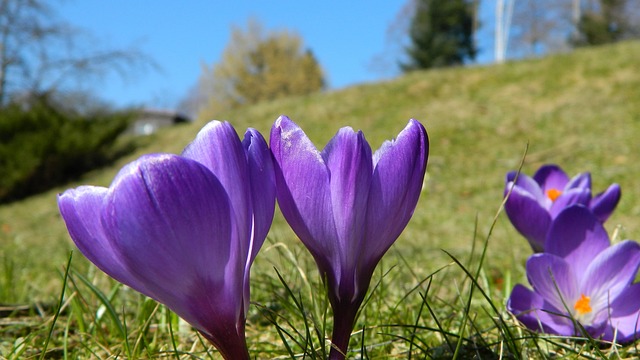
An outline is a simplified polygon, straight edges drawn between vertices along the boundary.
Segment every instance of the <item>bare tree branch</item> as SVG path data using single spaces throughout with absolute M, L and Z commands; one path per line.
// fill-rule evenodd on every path
M 73 27 L 58 17 L 51 4 L 52 0 L 0 0 L 0 106 L 4 105 L 14 97 L 32 94 L 71 90 L 80 86 L 90 80 L 113 72 L 125 78 L 133 72 L 131 71 L 158 67 L 152 60 L 135 48 L 110 50 L 96 48 L 97 41 L 89 37 L 81 30 Z

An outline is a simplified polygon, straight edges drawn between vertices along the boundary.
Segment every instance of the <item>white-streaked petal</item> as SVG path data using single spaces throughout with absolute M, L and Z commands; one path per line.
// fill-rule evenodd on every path
M 574 327 L 571 320 L 564 310 L 555 308 L 540 295 L 520 284 L 516 284 L 507 302 L 507 309 L 512 313 L 529 329 L 546 333 L 567 336 L 571 336 L 575 334 Z
M 184 149 L 182 156 L 195 160 L 207 167 L 219 181 L 227 193 L 235 219 L 237 238 L 249 240 L 252 232 L 252 219 L 250 177 L 246 152 L 238 135 L 231 124 L 214 120 L 205 125 L 199 132 L 194 140 Z M 249 244 L 246 240 L 240 243 L 242 253 L 248 254 Z
M 374 267 L 382 256 L 402 232 L 410 220 L 419 198 L 426 170 L 429 150 L 429 140 L 424 126 L 412 118 L 394 141 L 385 141 L 381 147 L 374 153 L 374 170 L 367 209 L 366 234 L 367 245 L 363 247 L 367 262 L 362 265 L 368 267 Z
M 506 213 L 516 230 L 528 240 L 534 252 L 540 252 L 544 251 L 544 246 L 548 230 L 551 223 L 551 218 L 546 208 L 527 190 L 517 185 L 515 185 L 510 192 L 504 206 Z
M 563 258 L 578 272 L 583 273 L 598 254 L 609 247 L 610 242 L 606 231 L 602 225 L 590 210 L 583 206 L 578 205 L 574 205 L 562 211 L 552 222 L 545 245 L 545 251 Z
M 593 261 L 585 271 L 581 281 L 581 287 L 583 292 L 590 295 L 592 300 L 592 306 L 595 312 L 601 309 L 605 309 L 625 291 L 633 281 L 638 271 L 640 264 L 640 245 L 635 242 L 627 240 L 610 247 L 601 252 Z
M 107 235 L 111 237 L 113 245 L 117 248 L 131 274 L 144 284 L 153 298 L 166 304 L 180 316 L 202 330 L 206 330 L 214 320 L 203 316 L 192 305 L 190 298 L 204 289 L 215 294 L 218 304 L 217 317 L 229 317 L 222 323 L 238 320 L 242 302 L 244 262 L 237 259 L 239 241 L 231 236 L 233 226 L 227 193 L 213 174 L 203 165 L 195 161 L 174 155 L 152 155 L 143 157 L 122 169 L 107 195 L 103 221 Z
M 373 172 L 372 155 L 371 150 L 361 131 L 356 133 L 350 128 L 341 128 L 321 153 L 329 172 L 332 212 L 340 249 L 340 267 L 344 269 L 346 274 L 353 274 L 356 268 L 356 263 L 362 256 L 363 247 L 370 244 L 363 244 L 360 240 L 365 239 L 365 221 L 367 213 L 368 199 Z M 348 276 L 343 281 L 349 282 L 353 288 L 353 276 Z
M 527 261 L 526 266 L 528 279 L 534 290 L 555 308 L 569 314 L 576 299 L 579 298 L 579 283 L 570 265 L 562 258 L 546 253 L 539 253 L 531 256 Z
M 92 186 L 82 186 L 75 189 L 70 189 L 59 195 L 58 200 L 59 209 L 72 239 L 83 255 L 100 269 L 118 281 L 144 293 L 146 292 L 145 286 L 130 274 L 122 259 L 121 254 L 113 246 L 103 228 L 101 215 L 105 198 L 108 192 L 108 188 Z
M 325 163 L 320 153 L 299 126 L 284 115 L 277 119 L 272 128 L 270 138 L 270 147 L 274 156 L 276 179 L 276 190 L 279 206 L 284 216 L 291 227 L 315 258 L 319 266 L 326 271 L 330 271 L 329 263 L 339 260 L 339 246 L 332 208 L 329 173 Z
M 538 169 L 534 175 L 533 178 L 540 186 L 543 192 L 545 193 L 550 190 L 553 189 L 562 191 L 570 180 L 566 173 L 558 165 L 552 164 L 545 164 Z
M 264 138 L 257 130 L 249 128 L 246 133 L 242 143 L 247 155 L 251 193 L 252 212 L 254 217 L 253 242 L 251 246 L 250 263 L 252 262 L 262 245 L 270 228 L 274 216 L 276 196 L 275 178 L 272 154 Z

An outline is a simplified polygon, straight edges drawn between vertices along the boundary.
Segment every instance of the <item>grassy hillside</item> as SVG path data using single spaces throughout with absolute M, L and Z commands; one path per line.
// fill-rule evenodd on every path
M 401 298 L 429 275 L 452 262 L 442 248 L 466 263 L 476 237 L 476 247 L 486 236 L 501 202 L 506 171 L 517 169 L 528 146 L 523 172 L 531 174 L 543 163 L 557 163 L 571 175 L 591 170 L 596 192 L 615 182 L 621 184 L 623 196 L 617 210 L 607 223 L 609 232 L 616 231 L 620 238 L 640 239 L 640 188 L 637 178 L 640 168 L 640 43 L 633 42 L 501 65 L 418 72 L 389 81 L 352 87 L 343 90 L 261 104 L 222 114 L 218 118 L 229 120 L 240 133 L 249 126 L 257 128 L 267 137 L 274 120 L 283 113 L 297 122 L 321 148 L 342 125 L 362 129 L 374 149 L 401 130 L 410 117 L 425 123 L 431 141 L 427 180 L 415 215 L 404 233 L 384 259 L 380 273 L 391 271 L 383 280 L 391 289 L 389 295 Z M 83 184 L 108 185 L 122 165 L 146 152 L 179 152 L 195 135 L 205 122 L 201 122 L 173 128 L 155 135 L 136 153 L 107 169 L 88 174 L 78 182 L 19 202 L 0 207 L 0 240 L 3 266 L 0 272 L 0 303 L 56 302 L 60 292 L 62 276 L 51 276 L 52 269 L 61 271 L 73 246 L 57 211 L 56 194 L 67 188 Z M 529 245 L 511 227 L 505 215 L 501 213 L 489 241 L 484 269 L 487 281 L 499 305 L 514 282 L 526 282 L 522 265 L 530 253 Z M 253 278 L 277 279 L 272 266 L 288 270 L 294 258 L 310 278 L 318 278 L 309 256 L 278 215 L 262 254 L 256 260 Z M 464 277 L 456 267 L 450 265 L 434 282 L 427 299 L 435 306 L 453 302 L 458 292 L 464 292 Z M 256 284 L 252 300 L 267 306 L 274 295 Z M 291 286 L 304 292 L 304 277 L 294 269 L 283 271 L 290 276 Z M 72 264 L 85 273 L 93 271 L 76 250 Z M 379 322 L 365 312 L 359 327 Z M 250 317 L 249 323 L 259 330 L 261 321 Z M 267 325 L 268 330 L 277 340 L 277 332 Z M 276 351 L 258 357 L 282 355 Z M 480 307 L 471 311 L 486 316 Z M 420 300 L 411 306 L 420 307 Z

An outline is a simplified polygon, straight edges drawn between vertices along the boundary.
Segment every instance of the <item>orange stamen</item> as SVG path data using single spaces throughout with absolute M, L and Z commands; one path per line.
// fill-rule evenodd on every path
M 547 190 L 546 194 L 547 196 L 552 202 L 556 200 L 562 193 L 563 192 L 559 190 L 554 188 L 550 188 L 552 189 Z
M 574 306 L 574 309 L 579 313 L 577 314 L 582 315 L 588 313 L 592 311 L 592 309 L 590 305 L 590 297 L 583 294 L 582 293 L 580 299 L 577 300 Z

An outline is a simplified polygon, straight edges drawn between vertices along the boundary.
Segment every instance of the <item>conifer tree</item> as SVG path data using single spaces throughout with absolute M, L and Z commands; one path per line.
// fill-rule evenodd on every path
M 598 45 L 615 42 L 626 39 L 633 38 L 637 38 L 640 34 L 640 28 L 637 24 L 639 14 L 638 13 L 637 2 L 625 0 L 599 0 L 597 5 L 590 8 L 583 12 L 577 27 L 578 33 L 578 37 L 574 41 L 575 46 L 583 46 Z
M 404 72 L 420 69 L 451 66 L 464 64 L 468 60 L 473 60 L 477 52 L 473 38 L 475 22 L 474 11 L 475 1 L 471 0 L 415 0 L 415 10 L 409 30 L 410 45 L 406 49 L 406 54 L 409 62 L 399 64 Z

